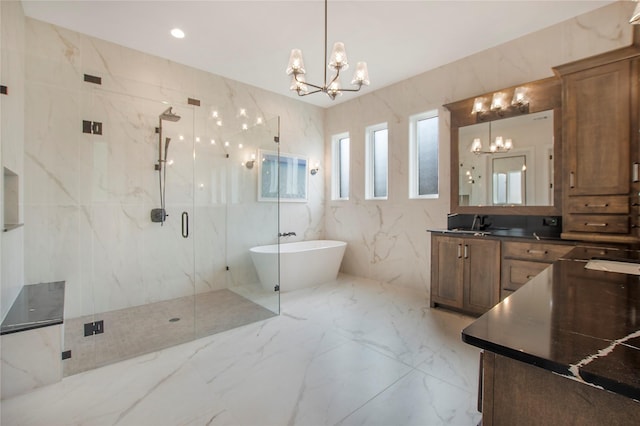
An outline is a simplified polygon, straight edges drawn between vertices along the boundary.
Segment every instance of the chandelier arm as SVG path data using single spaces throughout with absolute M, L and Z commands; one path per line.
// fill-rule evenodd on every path
M 296 82 L 309 86 L 319 90 L 315 91 L 314 91 L 310 93 L 315 93 L 319 91 L 322 91 L 326 88 L 321 86 L 320 86 L 304 81 L 298 80 L 297 76 L 301 74 L 295 73 L 294 72 L 294 77 Z
M 298 96 L 305 96 L 324 91 L 322 89 L 318 89 L 313 91 L 304 93 L 305 92 L 297 91 Z
M 340 72 L 340 67 L 337 67 L 336 70 L 336 74 L 328 84 L 326 82 L 326 76 L 325 79 L 325 87 L 329 88 L 335 81 L 339 80 Z M 326 74 L 326 70 L 325 68 L 325 72 Z
M 341 88 L 340 91 L 347 92 L 357 92 L 361 90 L 362 85 L 359 85 L 357 89 L 349 89 Z

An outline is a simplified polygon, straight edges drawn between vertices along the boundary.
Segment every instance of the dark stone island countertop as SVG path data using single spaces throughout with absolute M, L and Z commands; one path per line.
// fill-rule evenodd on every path
M 605 389 L 640 401 L 640 275 L 584 269 L 589 259 L 599 258 L 621 260 L 634 263 L 640 262 L 640 251 L 577 247 L 463 330 L 461 339 L 467 343 L 498 354 L 545 369 L 583 383 Z

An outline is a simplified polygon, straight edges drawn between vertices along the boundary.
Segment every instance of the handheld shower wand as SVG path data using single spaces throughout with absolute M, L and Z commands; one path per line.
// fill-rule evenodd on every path
M 159 115 L 159 125 L 157 130 L 158 136 L 158 162 L 155 164 L 154 169 L 159 172 L 160 201 L 161 207 L 158 209 L 152 209 L 151 214 L 151 218 L 152 222 L 160 222 L 162 226 L 167 216 L 165 206 L 166 180 L 166 168 L 168 149 L 171 140 L 168 136 L 165 140 L 164 148 L 164 152 L 162 148 L 162 121 L 168 121 L 175 122 L 179 121 L 181 117 L 173 112 L 172 107 L 168 107 L 164 112 Z

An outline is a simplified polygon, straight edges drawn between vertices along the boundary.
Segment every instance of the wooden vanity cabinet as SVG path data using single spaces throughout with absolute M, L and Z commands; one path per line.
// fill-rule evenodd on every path
M 574 244 L 558 244 L 534 242 L 506 241 L 502 241 L 502 248 L 501 277 L 500 301 L 504 299 L 525 284 L 559 258 L 567 253 L 574 248 Z
M 443 306 L 473 314 L 481 314 L 492 308 L 499 300 L 500 276 L 500 244 L 498 240 L 487 239 L 480 237 L 454 237 L 433 233 L 431 237 L 431 307 Z
M 639 185 L 638 124 L 638 70 L 640 50 L 634 46 L 554 68 L 563 79 L 563 238 L 577 240 L 622 243 L 638 243 L 636 228 L 638 224 L 638 196 Z

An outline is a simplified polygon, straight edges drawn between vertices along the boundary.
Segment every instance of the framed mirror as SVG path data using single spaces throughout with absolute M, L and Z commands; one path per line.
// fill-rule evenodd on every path
M 473 214 L 556 215 L 561 215 L 561 115 L 561 84 L 558 78 L 549 78 L 519 86 L 500 90 L 496 93 L 510 100 L 518 93 L 524 93 L 526 104 L 521 104 L 517 107 L 493 108 L 488 102 L 485 111 L 477 111 L 476 104 L 479 99 L 495 99 L 495 92 L 445 105 L 451 113 L 451 212 Z

